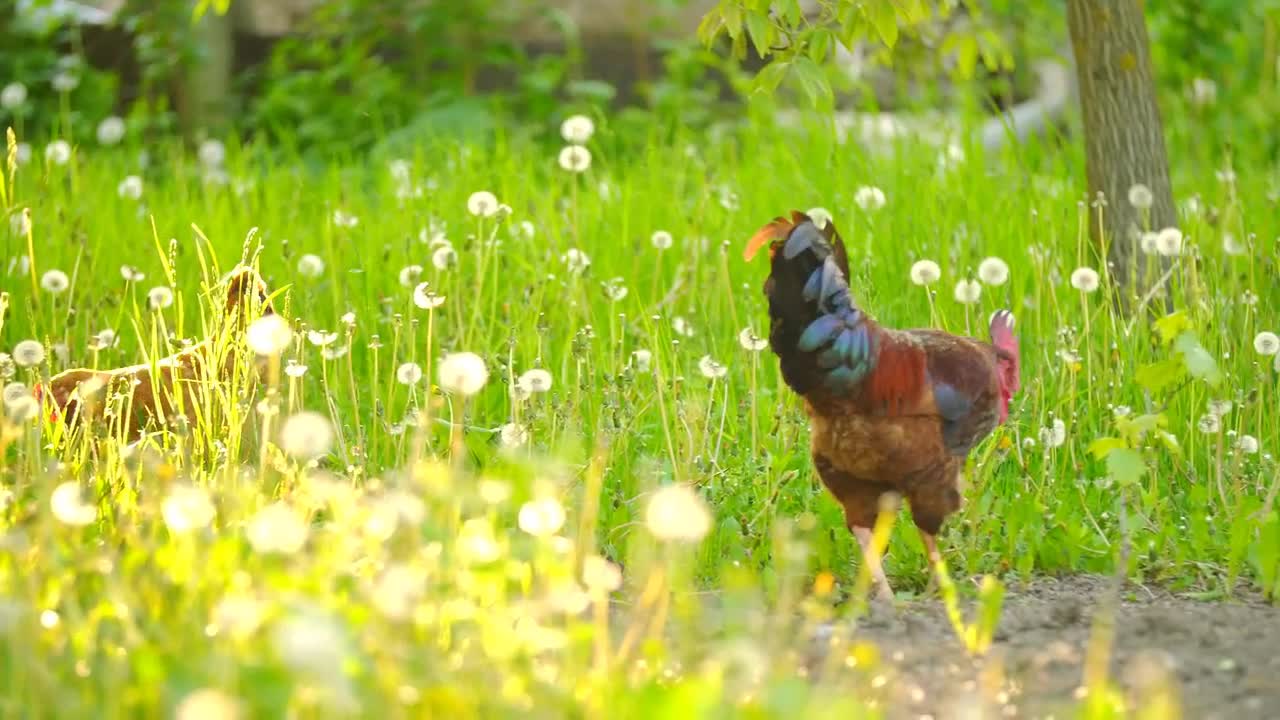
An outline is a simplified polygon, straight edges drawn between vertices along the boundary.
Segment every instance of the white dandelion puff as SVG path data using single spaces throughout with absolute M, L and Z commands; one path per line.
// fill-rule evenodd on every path
M 1086 294 L 1095 292 L 1100 287 L 1100 277 L 1096 270 L 1088 267 L 1080 267 L 1073 271 L 1070 277 L 1070 284 L 1076 289 Z
M 854 198 L 855 203 L 863 210 L 869 212 L 878 210 L 884 207 L 886 203 L 886 197 L 884 192 L 880 188 L 873 186 L 861 186 L 855 191 Z
M 1050 449 L 1060 447 L 1066 442 L 1067 433 L 1067 429 L 1064 421 L 1059 418 L 1055 418 L 1052 422 L 1050 426 L 1042 428 L 1039 433 L 1039 438 L 1040 442 L 1046 449 Z
M 83 526 L 92 523 L 97 517 L 97 511 L 96 507 L 84 501 L 80 485 L 75 482 L 65 482 L 55 487 L 50 500 L 50 508 L 55 518 L 66 525 L 75 526 Z
M 560 129 L 561 137 L 568 143 L 579 145 L 585 145 L 593 137 L 595 130 L 594 123 L 590 117 L 578 114 L 566 118 L 562 123 Z
M 1208 413 L 1223 417 L 1230 413 L 1233 408 L 1232 401 L 1225 399 L 1215 399 L 1208 402 Z
M 325 271 L 325 263 L 322 258 L 314 254 L 304 254 L 299 260 L 297 266 L 297 271 L 303 276 L 309 278 L 315 278 L 320 276 Z
M 651 236 L 650 241 L 653 247 L 659 250 L 665 250 L 670 248 L 673 243 L 673 237 L 670 232 L 663 230 L 657 230 Z
M 413 302 L 418 308 L 430 310 L 441 306 L 445 301 L 445 296 L 437 294 L 430 289 L 429 283 L 423 282 L 416 286 L 413 293 Z
M 518 524 L 521 530 L 535 537 L 547 537 L 553 535 L 563 527 L 566 517 L 565 511 L 561 503 L 552 497 L 528 502 L 522 505 L 518 513 Z
M 618 565 L 600 556 L 592 554 L 584 557 L 582 570 L 583 584 L 588 588 L 594 591 L 608 593 L 618 590 L 621 586 L 623 580 L 621 570 Z
M 631 357 L 631 365 L 637 373 L 649 373 L 651 370 L 652 352 L 648 350 L 640 349 L 632 352 Z
M 46 351 L 43 345 L 39 342 L 35 340 L 24 340 L 16 344 L 13 349 L 11 356 L 14 363 L 20 367 L 29 367 L 37 365 L 43 362 L 46 357 Z
M 1183 234 L 1179 229 L 1172 227 L 1167 227 L 1158 232 L 1156 243 L 1158 253 L 1163 256 L 1170 257 L 1181 255 L 1183 242 Z
M 65 165 L 70 161 L 72 152 L 70 144 L 63 140 L 54 140 L 46 146 L 45 155 L 46 161 L 52 164 L 59 165 Z
M 534 368 L 523 373 L 517 378 L 517 383 L 529 394 L 546 393 L 551 389 L 553 382 L 553 377 L 549 371 L 539 368 Z
M 990 286 L 1000 286 L 1004 284 L 1008 281 L 1010 272 L 1008 264 L 1000 258 L 996 257 L 987 257 L 979 264 L 978 271 L 978 277 L 984 283 Z
M 243 715 L 240 703 L 233 697 L 220 690 L 211 688 L 203 688 L 192 692 L 183 697 L 176 707 L 174 713 L 175 720 L 239 720 Z
M 911 267 L 909 273 L 911 281 L 918 286 L 928 286 L 938 281 L 941 277 L 941 267 L 935 262 L 927 259 L 915 262 Z
M 438 366 L 439 384 L 444 391 L 465 396 L 474 395 L 482 389 L 488 380 L 489 373 L 483 358 L 473 352 L 457 352 L 445 356 Z
M 200 144 L 197 153 L 199 161 L 207 168 L 221 168 L 225 161 L 226 153 L 225 145 L 221 141 L 214 139 L 207 139 Z
M 174 301 L 174 293 L 168 286 L 157 286 L 150 289 L 147 294 L 148 305 L 151 309 L 156 310 L 164 309 L 170 307 Z
M 757 352 L 763 350 L 768 346 L 768 340 L 757 335 L 752 328 L 748 327 L 742 329 L 738 335 L 738 340 L 741 347 L 746 350 L 752 352 Z
M 300 460 L 308 461 L 324 455 L 330 451 L 334 438 L 334 432 L 328 417 L 313 411 L 301 411 L 286 419 L 280 430 L 280 447 L 288 454 Z
M 1240 436 L 1237 442 L 1237 447 L 1244 455 L 1253 455 L 1258 453 L 1260 446 L 1258 439 L 1251 435 L 1246 434 Z
M 1143 254 L 1150 256 L 1158 254 L 1159 250 L 1159 233 L 1153 232 L 1143 232 L 1140 237 L 1140 248 Z
M 605 295 L 611 302 L 619 302 L 628 296 L 629 291 L 622 277 L 615 277 L 602 283 L 602 287 Z
M 309 533 L 308 524 L 298 511 L 283 501 L 278 501 L 262 508 L 250 519 L 245 529 L 247 538 L 254 551 L 263 554 L 273 554 L 290 555 L 297 553 L 305 546 Z
M 711 379 L 716 379 L 723 378 L 727 373 L 727 367 L 717 362 L 710 355 L 705 355 L 700 358 L 698 365 L 700 373 L 706 378 Z
M 486 191 L 478 191 L 471 194 L 467 201 L 467 209 L 470 214 L 477 217 L 487 218 L 498 214 L 499 210 L 499 201 L 493 193 Z
M 440 245 L 432 252 L 432 265 L 438 270 L 446 270 L 457 265 L 458 261 L 458 255 L 454 248 L 450 245 Z
M 978 302 L 980 298 L 982 290 L 982 286 L 977 280 L 967 280 L 963 279 L 958 281 L 954 289 L 954 297 L 956 301 L 962 304 L 974 304 Z
M 26 86 L 19 82 L 11 82 L 5 86 L 0 92 L 0 108 L 12 111 L 20 107 L 26 103 L 28 96 L 28 91 Z
M 407 362 L 400 365 L 397 370 L 396 376 L 398 382 L 404 385 L 416 385 L 422 380 L 423 374 L 421 367 L 417 363 Z
M 694 337 L 695 331 L 692 325 L 687 319 L 682 316 L 673 316 L 672 321 L 673 331 L 677 334 L 686 337 Z
M 710 530 L 712 518 L 705 502 L 695 491 L 686 485 L 669 485 L 654 492 L 647 504 L 645 514 L 645 525 L 658 540 L 696 542 L 702 539 Z
M 67 291 L 70 286 L 70 281 L 65 272 L 56 269 L 45 272 L 41 277 L 40 285 L 45 291 L 55 295 L 61 294 Z
M 559 151 L 558 162 L 563 170 L 576 174 L 584 172 L 591 167 L 592 157 L 590 150 L 578 145 L 567 145 Z
M 247 346 L 258 355 L 265 356 L 277 355 L 285 350 L 293 338 L 293 331 L 288 322 L 277 313 L 259 318 L 249 325 L 245 332 L 245 338 Z
M 1203 77 L 1196 77 L 1192 81 L 1188 90 L 1192 103 L 1203 108 L 1216 102 L 1217 96 L 1217 83 L 1211 79 Z
M 1253 342 L 1253 346 L 1256 352 L 1261 355 L 1266 356 L 1276 355 L 1280 350 L 1280 336 L 1273 332 L 1267 331 L 1263 331 L 1256 335 Z
M 1248 248 L 1246 244 L 1238 239 L 1233 233 L 1224 233 L 1223 238 L 1223 249 L 1226 254 L 1234 256 L 1240 256 L 1244 255 L 1248 252 Z
M 119 197 L 132 200 L 136 200 L 140 199 L 143 193 L 143 183 L 142 178 L 136 175 L 130 175 L 123 178 L 117 187 L 117 193 Z
M 1136 183 L 1129 188 L 1128 193 L 1128 198 L 1129 202 L 1135 209 L 1144 210 L 1150 209 L 1154 200 L 1153 191 L 1146 184 Z
M 1209 434 L 1217 434 L 1221 429 L 1221 418 L 1211 413 L 1207 413 L 1200 418 L 1197 423 L 1197 427 L 1202 433 Z
M 565 264 L 567 269 L 570 273 L 575 275 L 583 273 L 591 264 L 591 260 L 587 254 L 577 248 L 569 248 L 561 259 Z
M 171 532 L 178 534 L 190 533 L 207 527 L 214 519 L 215 508 L 207 492 L 201 488 L 188 484 L 180 484 L 171 488 L 161 506 L 164 522 Z
M 110 146 L 118 144 L 124 137 L 126 132 L 126 124 L 124 120 L 117 116 L 109 116 L 101 121 L 98 125 L 96 131 L 96 135 L 99 143 L 105 146 Z
M 500 427 L 498 435 L 501 446 L 508 449 L 515 449 L 523 446 L 528 442 L 529 436 L 529 432 L 523 425 L 516 423 L 506 423 Z
M 411 264 L 401 269 L 398 278 L 400 284 L 405 287 L 411 287 L 416 285 L 424 270 L 421 265 Z
M 336 342 L 340 338 L 337 332 L 318 330 L 309 330 L 307 333 L 307 340 L 314 346 L 323 348 Z
M 353 228 L 359 226 L 359 217 L 353 214 L 350 214 L 341 209 L 334 209 L 332 216 L 333 224 L 338 227 L 347 228 Z

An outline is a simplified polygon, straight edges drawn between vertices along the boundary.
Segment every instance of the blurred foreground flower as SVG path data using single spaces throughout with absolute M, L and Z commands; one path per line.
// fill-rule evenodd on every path
M 301 550 L 306 543 L 309 532 L 309 527 L 301 515 L 289 505 L 282 501 L 264 507 L 251 519 L 246 528 L 246 534 L 251 545 L 257 553 L 291 555 Z
M 439 364 L 439 385 L 447 392 L 455 393 L 465 396 L 473 395 L 483 388 L 488 378 L 488 371 L 483 359 L 474 353 L 468 352 L 460 352 L 447 355 Z
M 645 522 L 649 530 L 657 539 L 664 540 L 695 542 L 701 540 L 710 530 L 711 516 L 705 502 L 693 489 L 686 485 L 671 485 L 657 490 L 651 497 L 646 509 Z
M 65 482 L 56 487 L 51 495 L 50 504 L 53 515 L 62 523 L 73 526 L 83 526 L 91 523 L 97 518 L 97 511 L 95 507 L 84 502 L 79 484 L 75 482 Z

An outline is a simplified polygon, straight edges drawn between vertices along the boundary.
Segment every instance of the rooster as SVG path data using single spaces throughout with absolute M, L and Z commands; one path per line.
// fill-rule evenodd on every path
M 847 249 L 831 221 L 820 227 L 806 214 L 793 211 L 790 219 L 779 217 L 756 232 L 743 254 L 748 262 L 767 243 L 772 267 L 764 286 L 770 317 L 769 345 L 779 360 L 784 382 L 803 399 L 811 424 L 811 456 L 820 480 L 844 508 L 846 523 L 860 545 L 882 601 L 892 599 L 892 591 L 870 541 L 882 496 L 906 498 L 934 571 L 941 559 L 935 539 L 946 517 L 960 508 L 963 464 L 970 450 L 1007 419 L 1010 399 L 1019 390 L 1019 351 L 1012 312 L 1001 310 L 991 316 L 988 343 L 931 329 L 895 330 L 881 326 L 856 305 L 850 291 Z
M 202 399 L 215 390 L 213 383 L 231 381 L 243 355 L 243 335 L 246 327 L 254 318 L 275 313 L 266 286 L 256 269 L 241 267 L 231 272 L 225 281 L 226 293 L 219 324 L 221 332 L 178 352 L 155 361 L 109 370 L 75 368 L 66 370 L 51 378 L 48 383 L 34 387 L 35 398 L 40 401 L 48 400 L 50 421 L 70 424 L 79 420 L 101 420 L 115 415 L 125 427 L 125 436 L 130 443 L 139 440 L 149 425 L 167 425 L 181 416 L 194 423 Z M 113 395 L 121 402 L 118 412 L 107 411 L 108 400 Z M 255 364 L 252 373 L 261 369 Z

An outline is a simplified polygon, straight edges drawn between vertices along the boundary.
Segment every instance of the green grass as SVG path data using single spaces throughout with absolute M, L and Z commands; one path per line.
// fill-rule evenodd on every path
M 935 150 L 904 143 L 876 156 L 833 144 L 817 127 L 805 138 L 754 122 L 708 137 L 655 126 L 646 139 L 618 136 L 599 118 L 591 170 L 574 176 L 556 167 L 556 145 L 519 136 L 487 146 L 424 145 L 409 161 L 422 196 L 400 199 L 386 161 L 360 159 L 317 170 L 256 148 L 229 148 L 226 184 L 205 184 L 197 163 L 171 146 L 153 146 L 144 172 L 133 149 L 78 148 L 72 164 L 19 167 L 6 204 L 31 210 L 35 273 L 65 270 L 72 287 L 60 296 L 38 291 L 20 268 L 2 276 L 9 301 L 0 350 L 30 338 L 69 353 L 12 378 L 28 384 L 70 365 L 120 366 L 177 349 L 165 336 L 200 338 L 212 321 L 201 283 L 253 253 L 273 288 L 287 286 L 283 311 L 301 332 L 284 356 L 309 368 L 298 380 L 280 376 L 266 435 L 277 440 L 281 419 L 306 408 L 330 416 L 337 442 L 317 467 L 301 467 L 259 439 L 264 422 L 249 388 L 233 388 L 208 421 L 126 457 L 117 442 L 65 441 L 34 421 L 5 431 L 0 474 L 11 493 L 1 513 L 0 677 L 7 716 L 55 696 L 59 715 L 163 715 L 196 688 L 215 687 L 242 699 L 255 716 L 322 715 L 353 699 L 367 716 L 498 714 L 535 706 L 541 714 L 687 716 L 726 700 L 756 714 L 868 712 L 867 665 L 836 667 L 815 686 L 796 678 L 797 627 L 841 611 L 856 574 L 856 545 L 810 468 L 806 419 L 769 353 L 743 349 L 739 331 L 766 332 L 762 261 L 745 265 L 740 249 L 756 227 L 789 209 L 828 208 L 850 247 L 856 297 L 885 324 L 980 331 L 993 309 L 1013 308 L 1022 340 L 1023 386 L 1008 423 L 974 453 L 965 508 L 950 520 L 940 540 L 953 577 L 1111 571 L 1127 538 L 1130 579 L 1223 596 L 1243 586 L 1278 591 L 1280 515 L 1270 503 L 1278 425 L 1275 360 L 1253 352 L 1255 334 L 1279 328 L 1270 168 L 1237 165 L 1234 185 L 1203 171 L 1209 152 L 1186 143 L 1175 186 L 1180 200 L 1199 194 L 1202 211 L 1182 215 L 1188 246 L 1173 267 L 1171 300 L 1225 376 L 1218 387 L 1193 379 L 1144 396 L 1140 368 L 1181 356 L 1158 342 L 1152 326 L 1116 315 L 1101 292 L 1084 296 L 1067 281 L 1076 266 L 1103 267 L 1084 235 L 1080 152 L 1036 143 L 996 158 L 969 146 L 965 162 L 940 170 Z M 713 517 L 700 544 L 655 542 L 646 525 L 646 503 L 658 485 L 693 484 Z M 431 382 L 445 352 L 478 352 L 490 370 L 486 388 L 465 403 L 423 382 L 409 388 L 394 379 L 403 362 L 419 363 Z M 1132 444 L 1142 470 L 1091 455 L 1093 440 L 1116 435 L 1116 405 L 1144 415 L 1149 401 L 1179 449 L 1150 433 Z M 305 547 L 289 555 L 255 552 L 251 519 L 277 496 L 311 525 Z M 910 521 L 896 523 L 885 567 L 900 592 L 923 590 L 927 565 Z M 209 527 L 184 535 L 168 526 L 163 506 L 173 487 L 201 487 L 217 510 Z M 579 559 L 596 552 L 625 566 L 620 612 L 574 580 Z M 1007 260 L 1011 278 L 969 307 L 954 301 L 951 288 L 989 255 Z M 568 513 L 560 541 L 518 531 L 518 509 L 533 498 L 554 498 Z M 50 493 L 62 481 L 77 481 L 98 519 L 82 528 L 60 523 L 50 510 Z M 399 271 L 415 263 L 445 304 L 430 313 L 415 307 Z M 536 367 L 552 374 L 551 392 L 513 400 L 511 380 Z M 504 221 L 469 216 L 468 196 L 487 189 L 512 209 Z M 457 266 L 438 271 L 423 232 L 435 224 L 457 251 Z M 927 257 L 943 266 L 933 297 L 909 281 L 911 263 Z M 177 303 L 159 313 L 147 311 L 146 292 L 171 274 Z M 341 357 L 327 358 L 304 337 L 307 329 L 337 331 Z M 1211 400 L 1233 401 L 1217 434 L 1196 429 Z M 868 213 L 853 202 L 859 185 L 881 187 L 888 204 Z M 117 196 L 116 185 L 131 172 L 145 178 L 141 202 Z M 4 224 L 4 271 L 29 243 Z M 529 443 L 504 451 L 501 426 L 519 422 Z M 1254 239 L 1247 255 L 1226 256 L 1222 233 Z M 699 608 L 707 592 L 722 596 L 729 611 L 707 618 Z M 110 327 L 120 345 L 92 353 L 89 338 Z M 1063 419 L 1065 442 L 1047 448 L 1040 432 Z M 591 258 L 585 272 L 572 272 L 563 258 L 575 247 Z M 318 278 L 297 271 L 305 253 L 324 260 Z M 743 668 L 724 660 L 735 646 L 760 662 Z M 704 377 L 704 355 L 726 368 L 722 378 Z M 1257 455 L 1234 450 L 1244 434 L 1260 441 Z M 675 236 L 669 250 L 652 247 L 655 230 Z M 136 284 L 121 278 L 124 263 L 147 275 Z M 628 292 L 614 301 L 604 287 L 614 277 Z M 639 371 L 635 351 L 652 352 L 650 372 Z M 354 228 L 335 224 L 336 211 L 359 218 Z M 586 619 L 565 618 L 564 608 L 582 606 Z

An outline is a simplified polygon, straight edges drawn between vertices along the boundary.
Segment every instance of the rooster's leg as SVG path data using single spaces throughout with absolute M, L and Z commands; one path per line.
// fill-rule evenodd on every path
M 884 601 L 891 601 L 893 597 L 892 591 L 885 575 L 879 558 L 874 549 L 872 541 L 872 529 L 854 525 L 851 529 L 862 550 L 863 560 L 870 569 L 873 581 L 877 584 L 877 599 Z
M 930 578 L 926 590 L 926 594 L 930 594 L 938 588 L 937 566 L 941 560 L 941 556 L 936 543 L 936 537 L 932 534 L 921 530 L 920 533 L 925 548 L 930 570 Z

